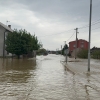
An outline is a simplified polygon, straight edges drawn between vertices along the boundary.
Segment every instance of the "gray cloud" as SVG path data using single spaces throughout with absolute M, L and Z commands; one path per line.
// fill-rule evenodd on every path
M 67 40 L 73 33 L 74 32 L 74 28 L 83 26 L 88 24 L 89 22 L 89 8 L 90 0 L 6 0 L 6 3 L 4 0 L 0 0 L 0 12 L 1 12 L 0 16 L 1 22 L 5 24 L 6 22 L 6 20 L 10 20 L 10 23 L 7 24 L 12 24 L 12 28 L 16 28 L 21 29 L 19 28 L 24 28 L 32 34 L 34 34 L 34 32 L 43 43 L 45 48 L 51 49 L 55 49 L 62 44 L 63 44 L 63 41 Z M 92 21 L 97 21 L 95 20 L 100 19 L 99 17 L 100 15 L 99 8 L 100 10 L 100 0 L 93 0 L 93 6 Z M 79 32 L 78 38 L 82 38 L 88 40 L 88 27 L 84 29 L 80 29 Z M 97 40 L 95 36 L 96 41 L 91 44 L 93 46 L 95 45 L 100 46 L 98 45 L 97 44 L 99 40 L 100 43 L 99 38 Z M 100 29 L 93 31 L 93 35 L 92 38 L 94 35 L 95 34 L 99 34 Z M 54 35 L 43 37 L 42 36 L 53 34 L 55 34 L 56 33 L 62 33 L 62 34 L 57 35 L 59 34 L 52 36 Z M 99 24 L 95 24 L 97 25 L 92 26 L 92 29 L 99 27 Z M 71 30 L 69 29 L 73 29 L 72 31 L 63 33 L 64 31 Z M 68 42 L 76 38 L 75 37 L 75 36 L 68 41 Z M 93 38 L 91 39 L 93 40 Z M 50 45 L 52 46 L 49 46 Z

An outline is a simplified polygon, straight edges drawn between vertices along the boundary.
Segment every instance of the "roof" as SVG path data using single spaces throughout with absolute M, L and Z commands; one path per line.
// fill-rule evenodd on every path
M 100 50 L 100 48 L 94 46 L 91 50 Z
M 89 42 L 83 39 L 78 39 L 77 41 L 83 40 L 84 41 Z M 75 41 L 71 41 L 68 43 L 75 42 L 76 42 L 76 40 Z
M 13 30 L 7 26 L 0 22 L 0 26 L 1 26 L 5 29 L 10 32 L 13 32 Z

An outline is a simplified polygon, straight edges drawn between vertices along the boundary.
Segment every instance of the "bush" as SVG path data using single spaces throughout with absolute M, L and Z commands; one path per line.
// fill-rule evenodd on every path
M 71 57 L 71 53 L 70 52 L 67 54 L 70 58 Z
M 37 52 L 38 55 L 42 55 L 46 53 L 47 52 L 46 49 L 42 48 L 43 49 L 39 49 Z
M 100 59 L 100 51 L 98 50 L 96 50 L 92 52 L 92 58 L 96 59 Z
M 79 51 L 77 55 L 79 58 L 84 58 L 84 59 L 88 58 L 88 50 L 85 50 L 83 49 Z

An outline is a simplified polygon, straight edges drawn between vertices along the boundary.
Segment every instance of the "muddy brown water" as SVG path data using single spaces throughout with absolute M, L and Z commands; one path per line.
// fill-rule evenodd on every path
M 80 79 L 80 76 L 74 75 L 67 70 L 60 62 L 61 58 L 62 60 L 61 56 L 57 55 L 49 55 L 47 56 L 41 56 L 37 57 L 37 60 L 31 59 L 9 59 L 0 59 L 0 100 L 92 100 L 89 96 L 89 91 L 87 87 L 84 87 L 87 85 L 81 85 L 83 84 L 82 81 L 88 81 L 82 77 L 81 80 L 77 80 Z M 97 93 L 92 90 L 90 91 L 92 91 L 96 94 Z

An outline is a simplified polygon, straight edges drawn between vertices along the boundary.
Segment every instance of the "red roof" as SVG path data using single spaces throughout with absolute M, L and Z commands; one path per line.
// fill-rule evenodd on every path
M 87 41 L 88 42 L 87 40 L 82 39 L 78 39 L 78 41 L 83 40 L 83 41 Z M 76 40 L 74 41 L 70 41 L 69 43 L 73 42 L 77 41 Z

